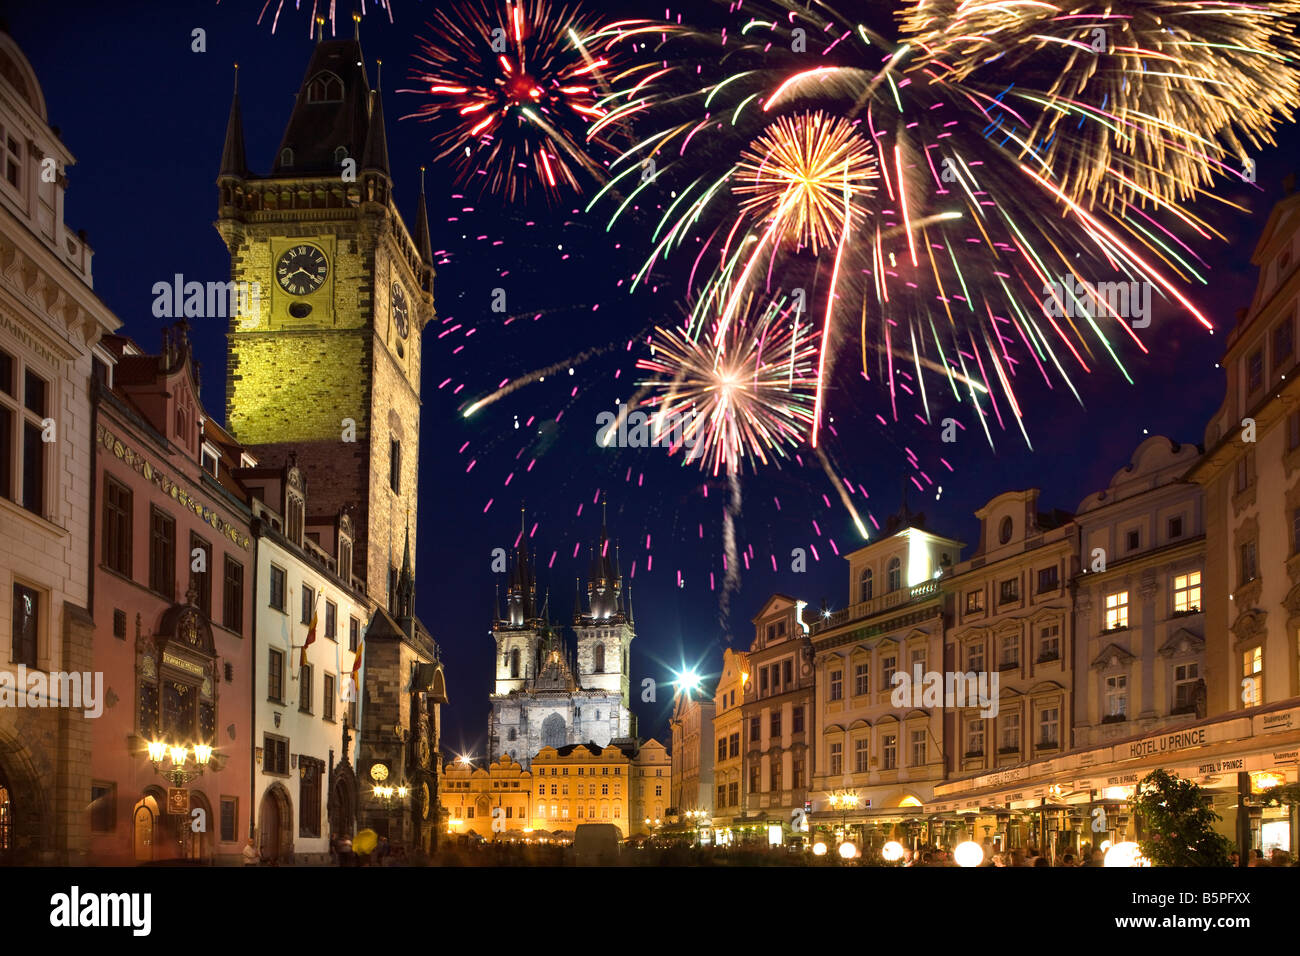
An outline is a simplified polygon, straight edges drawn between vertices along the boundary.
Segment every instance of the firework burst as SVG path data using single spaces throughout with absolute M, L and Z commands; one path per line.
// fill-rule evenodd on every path
M 1146 352 L 1132 321 L 1095 290 L 1115 279 L 1149 284 L 1157 299 L 1211 327 L 1178 285 L 1206 281 L 1192 243 L 1217 235 L 1209 223 L 1175 201 L 1180 193 L 1160 177 L 1192 175 L 1164 161 L 1192 136 L 1202 137 L 1231 100 L 1220 97 L 1193 123 L 1187 100 L 1137 122 L 1158 100 L 1134 91 L 1144 84 L 1194 88 L 1189 78 L 1156 77 L 1155 59 L 1121 59 L 1115 68 L 1128 75 L 1089 95 L 1101 98 L 1095 110 L 1078 109 L 1086 66 L 1074 60 L 1075 79 L 1037 92 L 996 71 L 1044 25 L 1020 24 L 973 38 L 956 28 L 979 10 L 992 22 L 1000 8 L 1029 19 L 1087 4 L 902 4 L 905 40 L 892 40 L 818 2 L 760 1 L 730 8 L 743 18 L 729 31 L 664 30 L 652 64 L 639 64 L 610 78 L 615 91 L 600 103 L 607 113 L 592 129 L 628 120 L 639 137 L 611 165 L 610 181 L 588 208 L 610 195 L 621 198 L 610 225 L 632 204 L 659 210 L 645 269 L 687 249 L 696 304 L 689 328 L 711 324 L 713 346 L 718 349 L 745 296 L 770 294 L 773 287 L 818 289 L 820 335 L 811 441 L 817 443 L 829 375 L 856 338 L 863 376 L 887 387 L 891 420 L 906 416 L 931 425 L 941 402 L 965 403 L 991 446 L 994 428 L 1015 429 L 1029 442 L 1019 391 L 1038 376 L 1049 390 L 1062 384 L 1082 403 L 1072 376 L 1108 359 L 1132 382 L 1123 354 L 1127 344 Z M 1290 29 L 1245 6 L 1147 2 L 1107 6 L 1135 34 L 1120 47 L 1157 43 L 1142 16 L 1161 6 L 1195 13 L 1168 28 L 1185 57 L 1200 42 L 1202 62 L 1231 37 L 1252 47 L 1225 61 L 1214 82 L 1251 89 L 1267 80 L 1266 65 L 1279 63 L 1261 43 Z M 859 185 L 852 190 L 777 178 L 777 167 L 808 168 L 809 154 L 789 132 L 813 115 L 833 116 L 836 131 L 862 141 Z M 1264 133 L 1295 80 L 1288 62 L 1276 97 L 1265 97 L 1238 121 L 1245 134 Z M 1077 194 L 1089 183 L 1104 197 L 1141 196 L 1143 204 L 1102 201 L 1093 208 Z M 943 56 L 970 48 L 970 63 L 946 64 Z M 1072 122 L 1034 123 L 1031 102 L 1043 114 Z M 1063 13 L 1052 27 L 1069 39 L 1070 22 Z M 1215 167 L 1204 143 L 1197 161 Z M 792 141 L 778 162 L 775 143 Z M 991 95 L 976 80 L 999 86 Z
M 855 227 L 864 215 L 862 197 L 873 188 L 870 181 L 877 176 L 871 144 L 856 132 L 848 121 L 818 111 L 779 118 L 740 155 L 734 192 L 743 198 L 739 209 L 773 228 L 778 240 L 811 247 L 813 254 L 834 244 L 845 227 Z
M 605 172 L 588 151 L 593 146 L 612 152 L 615 146 L 603 136 L 587 137 L 587 126 L 602 118 L 603 73 L 616 57 L 620 27 L 611 25 L 602 43 L 589 44 L 583 39 L 597 30 L 597 21 L 570 8 L 553 9 L 543 0 L 503 2 L 493 9 L 472 2 L 434 11 L 431 39 L 423 40 L 410 73 L 414 88 L 403 91 L 427 96 L 430 100 L 408 116 L 431 124 L 437 160 L 451 160 L 463 185 L 483 174 L 482 189 L 512 200 L 538 188 L 554 198 L 562 187 L 581 192 L 580 172 L 599 180 Z
M 1176 2 L 1172 0 L 1009 2 L 1002 0 L 929 0 L 908 3 L 900 19 L 903 37 L 925 53 L 915 66 L 991 108 L 1001 136 L 1012 137 L 1024 159 L 1049 170 L 1069 198 L 1112 207 L 1135 201 L 1166 204 L 1189 199 L 1225 175 L 1241 177 L 1253 151 L 1273 142 L 1273 129 L 1291 115 L 1300 95 L 1295 28 L 1300 2 Z
M 756 306 L 752 297 L 721 339 L 692 334 L 688 329 L 655 328 L 650 357 L 638 360 L 637 367 L 658 377 L 638 384 L 650 395 L 643 404 L 654 409 L 648 424 L 657 439 L 668 434 L 670 454 L 684 449 L 687 461 L 696 461 L 710 474 L 738 475 L 747 459 L 756 469 L 806 442 L 814 400 L 816 339 L 805 330 L 800 334 L 797 311 L 787 296 Z

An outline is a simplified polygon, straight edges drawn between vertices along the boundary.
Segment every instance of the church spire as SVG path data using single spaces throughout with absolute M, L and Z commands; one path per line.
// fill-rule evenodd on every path
M 219 180 L 225 178 L 243 178 L 248 174 L 238 88 L 238 76 L 239 64 L 234 63 L 234 91 L 229 115 L 220 167 Z

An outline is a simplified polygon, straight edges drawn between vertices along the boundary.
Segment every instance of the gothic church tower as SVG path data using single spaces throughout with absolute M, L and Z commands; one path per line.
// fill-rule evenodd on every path
M 408 230 L 393 200 L 381 94 L 369 86 L 359 39 L 324 39 L 321 31 L 269 175 L 252 174 L 246 163 L 238 90 L 232 103 L 220 172 L 217 229 L 231 254 L 231 280 L 256 289 L 251 309 L 230 319 L 226 404 L 228 427 L 266 467 L 278 465 L 294 450 L 300 467 L 312 476 L 312 508 L 326 514 L 354 504 L 357 536 L 352 572 L 372 600 L 393 610 L 397 599 L 399 553 L 408 517 L 411 555 L 416 553 L 421 331 L 434 318 L 433 261 L 422 185 L 414 235 Z

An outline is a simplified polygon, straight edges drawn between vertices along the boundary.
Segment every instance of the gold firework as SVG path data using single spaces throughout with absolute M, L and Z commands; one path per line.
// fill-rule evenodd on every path
M 735 193 L 743 198 L 740 211 L 770 225 L 777 237 L 800 246 L 809 246 L 814 254 L 826 247 L 834 247 L 847 221 L 851 229 L 865 214 L 861 201 L 874 189 L 871 181 L 878 176 L 873 147 L 847 120 L 818 111 L 781 117 L 763 131 L 742 154 L 736 169 Z
M 902 34 L 923 51 L 916 68 L 942 83 L 957 85 L 989 115 L 991 138 L 1006 141 L 1041 172 L 1049 171 L 1071 200 L 1094 200 L 1111 209 L 1133 201 L 1169 204 L 1190 199 L 1226 174 L 1251 180 L 1252 154 L 1273 141 L 1273 129 L 1291 117 L 1300 94 L 1299 45 L 1294 31 L 1300 2 L 1289 0 L 1269 3 L 1079 0 L 912 0 L 901 15 Z

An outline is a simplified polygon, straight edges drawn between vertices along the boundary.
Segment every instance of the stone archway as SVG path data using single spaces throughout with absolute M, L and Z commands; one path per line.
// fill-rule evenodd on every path
M 190 815 L 182 821 L 187 833 L 187 858 L 198 862 L 213 863 L 213 828 L 219 823 L 214 816 L 210 802 L 202 791 L 192 790 L 189 799 Z M 203 828 L 199 830 L 194 829 L 195 810 L 201 810 L 202 814 L 199 818 L 203 823 Z
M 350 837 L 355 834 L 357 784 L 355 776 L 350 766 L 346 764 L 336 767 L 330 786 L 328 812 L 329 830 L 331 834 L 340 838 L 346 836 Z
M 0 841 L 0 865 L 32 865 L 52 862 L 45 858 L 54 848 L 53 819 L 46 792 L 29 750 L 5 728 L 0 727 L 0 798 Z
M 275 782 L 270 785 L 264 793 L 259 807 L 257 829 L 259 850 L 263 859 L 269 863 L 292 862 L 294 854 L 292 827 L 293 818 L 292 803 L 288 793 L 282 784 Z
M 147 794 L 133 806 L 131 825 L 132 854 L 137 863 L 150 862 L 155 859 L 155 842 L 162 832 L 158 813 L 159 807 L 156 798 L 151 794 Z

